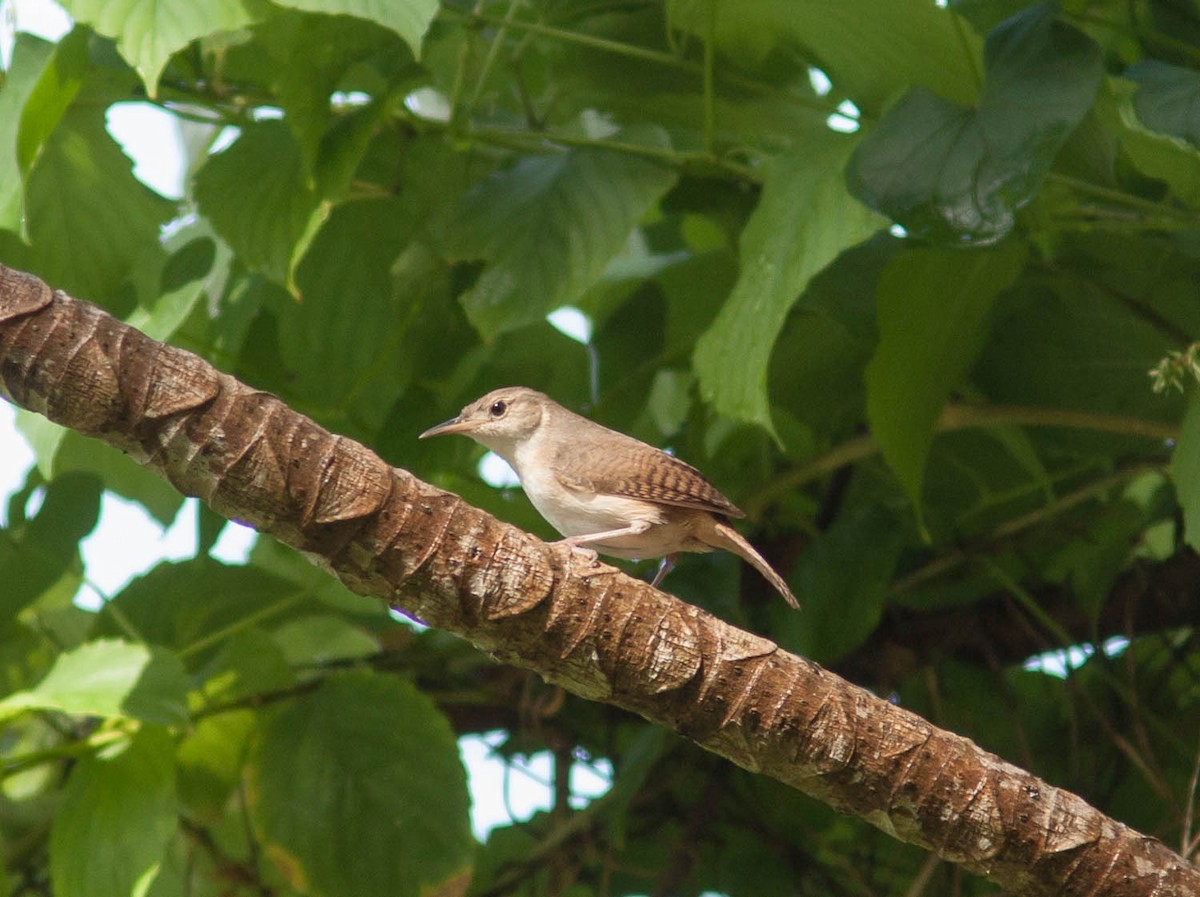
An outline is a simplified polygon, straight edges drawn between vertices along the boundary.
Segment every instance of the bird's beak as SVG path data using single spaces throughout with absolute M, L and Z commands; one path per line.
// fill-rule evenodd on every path
M 469 419 L 465 419 L 460 415 L 432 427 L 420 434 L 418 438 L 423 439 L 436 436 L 459 433 L 466 433 L 475 428 L 479 422 Z

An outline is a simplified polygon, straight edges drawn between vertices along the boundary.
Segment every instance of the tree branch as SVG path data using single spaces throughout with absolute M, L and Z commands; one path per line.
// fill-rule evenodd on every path
M 1103 815 L 1074 794 L 1058 789 L 902 708 L 890 704 L 756 635 L 736 628 L 602 564 L 591 564 L 566 547 L 548 545 L 387 464 L 361 444 L 325 431 L 275 397 L 242 384 L 191 353 L 156 342 L 91 305 L 52 291 L 39 280 L 0 266 L 0 387 L 13 402 L 120 448 L 227 517 L 244 520 L 306 554 L 354 590 L 393 603 L 478 645 L 499 660 L 534 671 L 578 695 L 628 709 L 685 735 L 716 754 L 777 780 L 990 878 L 1016 894 L 1182 896 L 1200 893 L 1200 871 L 1160 843 Z

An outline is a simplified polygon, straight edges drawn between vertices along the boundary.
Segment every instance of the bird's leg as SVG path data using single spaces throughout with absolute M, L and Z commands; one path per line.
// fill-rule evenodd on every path
M 577 547 L 585 546 L 594 543 L 608 541 L 615 538 L 640 535 L 646 532 L 653 525 L 647 521 L 637 521 L 627 527 L 594 533 L 571 536 L 560 540 L 561 543 Z
M 677 558 L 677 554 L 669 554 L 663 558 L 653 579 L 650 584 L 653 587 L 657 588 L 666 575 L 672 570 L 675 565 Z

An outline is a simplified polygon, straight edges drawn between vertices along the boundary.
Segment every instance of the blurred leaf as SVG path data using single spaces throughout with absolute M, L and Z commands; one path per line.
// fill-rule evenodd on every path
M 876 116 L 889 97 L 906 85 L 920 84 L 964 104 L 973 100 L 978 77 L 978 40 L 953 11 L 916 0 L 863 0 L 853 3 L 828 3 L 817 0 L 717 0 L 715 20 L 716 42 L 734 61 L 760 63 L 782 44 L 798 44 L 806 58 L 829 75 L 838 96 L 847 96 L 869 115 Z M 689 30 L 703 40 L 708 36 L 709 0 L 670 0 L 670 25 Z
M 201 211 L 221 236 L 246 264 L 281 284 L 289 282 L 294 259 L 318 209 L 318 198 L 305 170 L 298 145 L 284 122 L 267 120 L 248 125 L 232 145 L 210 158 L 196 174 L 195 195 Z
M 75 897 L 141 897 L 156 876 L 168 842 L 177 828 L 172 738 L 163 729 L 148 727 L 139 730 L 128 742 L 114 750 L 83 758 L 72 770 L 50 833 L 50 871 L 54 894 Z
M 1176 421 L 1182 414 L 1184 402 L 1180 394 L 1152 394 L 1146 373 L 1174 344 L 1158 326 L 1155 316 L 1130 306 L 1123 296 L 1100 283 L 1069 277 L 1046 284 L 1037 282 L 1003 293 L 994 305 L 991 334 L 972 373 L 972 380 L 992 402 L 1130 416 L 1151 421 Z M 1066 429 L 1037 428 L 1029 433 L 1040 447 L 1052 443 L 1060 449 L 1092 455 L 1145 450 L 1154 443 L 1143 437 L 1078 428 Z M 1142 258 L 1135 243 L 1128 250 L 1129 258 Z M 1088 274 L 1098 271 L 1098 261 Z
M 160 227 L 171 214 L 172 207 L 133 176 L 131 162 L 108 133 L 100 109 L 81 103 L 67 110 L 41 149 L 28 176 L 26 199 L 27 224 L 31 246 L 29 263 L 38 275 L 77 297 L 103 303 L 110 300 L 148 244 L 155 243 Z
M 242 701 L 295 686 L 297 676 L 277 639 L 258 627 L 243 628 L 223 641 L 212 659 L 198 671 L 197 678 L 202 679 L 200 690 L 205 707 Z
M 891 514 L 878 507 L 869 506 L 852 515 L 841 517 L 804 552 L 789 579 L 803 606 L 803 616 L 787 628 L 793 631 L 787 646 L 822 664 L 833 663 L 860 644 L 879 622 L 898 558 L 908 536 Z
M 140 305 L 126 318 L 126 322 L 154 339 L 166 342 L 190 315 L 205 292 L 216 251 L 215 241 L 208 237 L 198 237 L 185 243 L 164 259 L 162 267 L 154 266 L 159 274 L 153 289 L 151 302 Z
M 1017 278 L 1025 263 L 1024 246 L 1013 243 L 992 251 L 917 250 L 895 257 L 883 273 L 879 287 L 879 346 L 866 371 L 867 415 L 873 435 L 886 461 L 896 474 L 914 506 L 919 508 L 925 465 L 938 415 L 975 360 L 987 334 L 988 312 L 997 295 Z
M 868 205 L 890 216 L 915 236 L 953 243 L 995 243 L 1012 229 L 1017 211 L 1037 195 L 1060 147 L 1092 106 L 1103 71 L 1099 49 L 1088 36 L 1056 20 L 1058 4 L 1040 3 L 1009 19 L 989 35 L 986 45 L 987 78 L 977 107 L 958 106 L 922 86 L 910 90 L 864 139 L 851 162 L 848 177 L 851 192 Z
M 320 666 L 348 660 L 357 660 L 377 655 L 380 650 L 380 644 L 360 627 L 340 617 L 329 615 L 314 615 L 290 620 L 276 629 L 272 636 L 287 662 L 293 667 Z
M 42 150 L 83 86 L 88 67 L 88 49 L 89 35 L 86 28 L 74 28 L 52 47 L 51 57 L 44 62 L 19 111 L 19 125 L 17 147 L 17 158 L 21 172 L 28 174 Z M 19 61 L 14 47 L 13 66 Z M 8 83 L 6 78 L 5 89 L 7 93 Z
M 286 121 L 301 148 L 307 168 L 315 174 L 318 160 L 334 147 L 332 128 L 363 110 L 336 109 L 330 97 L 337 92 L 357 91 L 382 101 L 401 73 L 414 69 L 413 55 L 395 33 L 369 20 L 341 15 L 290 14 L 278 16 L 257 31 L 274 57 L 282 62 L 278 74 L 278 87 Z M 365 149 L 365 140 L 372 136 L 369 128 L 358 144 L 358 152 L 344 163 L 352 169 Z M 371 123 L 376 124 L 386 106 L 372 101 Z M 287 60 L 299 58 L 309 61 L 304 67 L 286 65 Z
M 538 320 L 559 306 L 573 304 L 601 276 L 607 264 L 621 249 L 644 214 L 676 181 L 676 174 L 666 165 L 628 153 L 588 148 L 557 155 L 527 156 L 510 168 L 495 173 L 473 189 L 460 201 L 450 230 L 449 255 L 458 260 L 486 259 L 488 263 L 476 284 L 460 298 L 471 322 L 486 339 Z M 660 133 L 618 134 L 615 139 L 665 150 L 665 141 Z
M 449 726 L 431 702 L 406 682 L 366 672 L 347 672 L 327 678 L 316 693 L 291 703 L 266 724 L 251 753 L 248 788 L 250 816 L 267 855 L 296 889 L 313 894 L 353 894 L 359 897 L 412 897 L 447 885 L 468 873 L 473 842 L 467 821 L 468 795 L 457 746 Z
M 741 276 L 716 320 L 696 343 L 694 363 L 703 396 L 719 413 L 763 427 L 774 435 L 767 392 L 767 373 L 771 350 L 789 311 L 813 277 L 843 250 L 869 237 L 880 225 L 879 219 L 850 197 L 844 187 L 843 170 L 854 141 L 830 132 L 819 145 L 807 146 L 804 152 L 776 158 L 767 172 L 762 198 L 746 227 L 740 243 Z
M 191 0 L 63 0 L 64 9 L 79 23 L 89 25 L 99 33 L 115 39 L 120 52 L 138 72 L 150 97 L 156 97 L 159 78 L 170 56 L 196 39 L 217 31 L 231 31 L 247 26 L 268 11 L 269 7 L 260 0 L 207 0 L 199 4 Z
M 24 182 L 18 154 L 19 128 L 24 108 L 47 65 L 54 56 L 55 46 L 25 32 L 18 32 L 14 39 L 10 66 L 4 74 L 3 88 L 0 92 L 0 230 L 21 231 L 24 208 Z
M 1134 111 L 1133 93 L 1134 87 L 1130 82 L 1117 79 L 1109 79 L 1099 97 L 1097 108 L 1107 124 L 1114 132 L 1124 153 L 1136 168 L 1146 176 L 1163 181 L 1182 202 L 1193 208 L 1200 206 L 1200 149 L 1182 139 L 1148 129 L 1138 118 Z
M 28 524 L 17 529 L 0 531 L 0 617 L 7 619 L 15 615 L 50 587 L 78 563 L 80 540 L 94 529 L 99 515 L 102 485 L 96 477 L 84 474 L 66 474 L 46 484 L 41 506 Z
M 1155 60 L 1146 60 L 1130 68 L 1125 74 L 1138 85 L 1132 102 L 1138 117 L 1147 128 L 1188 141 L 1193 147 L 1200 147 L 1200 73 Z
M 60 655 L 46 677 L 35 688 L 12 694 L 0 701 L 0 717 L 9 718 L 26 709 L 49 709 L 71 714 L 107 717 L 129 716 L 150 723 L 179 724 L 187 720 L 186 695 L 187 681 L 182 664 L 174 654 L 161 649 L 109 639 L 86 643 L 72 651 Z
M 173 522 L 185 498 L 171 484 L 117 449 L 71 431 L 63 431 L 52 460 L 56 478 L 70 473 L 91 474 L 99 477 L 108 491 L 140 504 L 164 528 Z
M 307 606 L 311 598 L 289 581 L 251 567 L 225 565 L 206 556 L 183 562 L 161 562 L 145 574 L 132 580 L 112 601 L 115 611 L 147 641 L 180 651 L 191 662 L 209 660 L 220 644 L 223 632 L 231 635 L 250 620 L 262 622 L 286 611 L 294 612 Z M 115 635 L 123 631 L 108 614 L 101 616 L 97 634 Z
M 337 205 L 313 238 L 296 269 L 295 280 L 302 300 L 281 319 L 279 330 L 281 356 L 290 369 L 291 388 L 313 406 L 326 406 L 373 422 L 381 419 L 405 384 L 398 375 L 397 340 L 405 333 L 395 325 L 403 313 L 406 297 L 394 295 L 391 269 L 412 231 L 411 217 L 399 201 L 392 199 L 371 199 Z
M 199 719 L 180 743 L 177 751 L 178 787 L 180 797 L 190 813 L 198 816 L 201 821 L 219 820 L 228 800 L 240 783 L 242 770 L 252 733 L 258 722 L 258 715 L 252 710 L 236 710 Z
M 394 31 L 408 44 L 414 55 L 419 56 L 422 40 L 438 8 L 437 0 L 351 0 L 279 0 L 279 5 L 305 11 L 330 15 L 346 15 L 369 20 Z

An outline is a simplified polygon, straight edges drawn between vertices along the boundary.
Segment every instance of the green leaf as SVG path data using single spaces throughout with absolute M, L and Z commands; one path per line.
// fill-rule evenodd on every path
M 882 453 L 914 505 L 919 507 L 926 460 L 940 410 L 976 359 L 987 331 L 988 312 L 995 297 L 1021 273 L 1026 259 L 1023 244 L 1012 243 L 994 250 L 968 252 L 951 250 L 919 250 L 896 257 L 885 270 L 878 289 L 880 343 L 866 371 L 868 422 Z
M 252 621 L 266 620 L 285 611 L 307 606 L 300 601 L 305 597 L 292 583 L 252 567 L 225 565 L 206 556 L 178 563 L 161 562 L 144 575 L 133 580 L 113 601 L 117 612 L 147 641 L 181 651 L 192 663 L 192 658 L 208 659 L 222 640 L 222 634 L 231 634 Z M 98 623 L 98 634 L 117 635 L 122 629 L 106 614 Z M 199 650 L 197 643 L 209 650 L 207 654 Z
M 805 56 L 831 76 L 836 94 L 847 96 L 869 115 L 877 115 L 887 100 L 905 86 L 922 85 L 965 104 L 974 100 L 978 79 L 979 40 L 958 14 L 922 0 L 858 0 L 852 3 L 796 0 L 670 0 L 670 25 L 688 30 L 705 40 L 708 33 L 710 4 L 715 3 L 715 33 L 718 46 L 735 62 L 764 62 L 773 51 L 794 52 L 792 45 L 804 48 Z
M 438 9 L 437 0 L 278 0 L 278 5 L 304 11 L 334 15 L 347 15 L 372 21 L 397 33 L 410 47 L 415 57 L 420 55 L 421 43 Z
M 1133 101 L 1137 116 L 1149 129 L 1188 141 L 1194 147 L 1200 147 L 1200 73 L 1155 60 L 1146 60 L 1130 68 L 1126 74 L 1138 85 Z
M 789 579 L 804 603 L 804 615 L 791 626 L 795 633 L 795 650 L 820 663 L 833 663 L 862 643 L 878 624 L 900 553 L 909 536 L 897 523 L 895 515 L 874 505 L 869 505 L 855 513 L 839 517 L 831 528 L 806 549 Z
M 286 124 L 278 119 L 250 124 L 232 145 L 209 159 L 196 174 L 195 195 L 201 212 L 246 265 L 265 274 L 282 285 L 289 282 L 293 261 L 301 248 L 302 237 L 310 230 L 318 209 L 318 198 L 305 169 L 299 147 Z
M 260 694 L 286 689 L 295 685 L 296 674 L 276 639 L 257 626 L 242 629 L 223 642 L 214 657 L 197 673 L 202 680 L 203 699 L 210 704 L 226 704 L 247 699 Z
M 0 92 L 0 228 L 19 233 L 22 226 L 24 202 L 24 181 L 18 155 L 19 126 L 24 108 L 47 65 L 54 56 L 55 46 L 24 32 L 18 32 L 14 42 L 10 67 L 4 74 L 3 88 Z
M 341 661 L 362 659 L 377 655 L 380 651 L 380 645 L 377 640 L 351 621 L 339 616 L 327 615 L 310 615 L 286 622 L 275 630 L 273 637 L 288 664 L 295 667 L 328 665 Z
M 352 894 L 361 897 L 408 897 L 434 892 L 467 874 L 474 844 L 469 827 L 466 782 L 453 732 L 431 701 L 405 681 L 358 670 L 329 677 L 314 695 L 294 701 L 266 725 L 252 751 L 247 790 L 251 819 L 265 851 L 296 890 L 315 895 Z
M 222 817 L 232 794 L 240 783 L 241 772 L 252 733 L 258 721 L 256 712 L 248 710 L 237 710 L 199 719 L 179 745 L 176 760 L 178 768 L 178 788 L 181 800 L 186 804 L 189 812 L 196 815 L 203 821 L 217 821 Z
M 67 473 L 75 472 L 93 474 L 102 480 L 105 490 L 138 503 L 162 526 L 168 526 L 175 518 L 184 498 L 171 484 L 119 450 L 73 431 L 62 429 L 50 424 L 45 435 L 50 438 L 39 452 L 39 468 L 42 463 L 42 451 L 51 452 L 47 460 L 56 479 Z
M 140 75 L 150 97 L 155 97 L 159 78 L 170 56 L 196 39 L 218 31 L 232 31 L 250 25 L 267 12 L 269 7 L 260 0 L 206 0 L 198 3 L 193 0 L 63 0 L 62 5 L 77 22 L 89 25 L 99 33 L 116 40 L 119 52 Z
M 208 236 L 198 236 L 184 243 L 170 256 L 165 259 L 154 287 L 154 292 L 148 303 L 139 305 L 124 321 L 157 341 L 167 341 L 186 320 L 205 291 L 217 247 L 214 239 Z
M 76 897 L 143 897 L 157 874 L 169 841 L 177 829 L 173 742 L 163 729 L 147 727 L 137 732 L 128 743 L 115 750 L 84 758 L 74 767 L 54 818 L 50 834 L 50 875 L 54 894 Z
M 847 194 L 842 173 L 854 140 L 827 131 L 823 139 L 810 141 L 802 152 L 774 158 L 768 169 L 760 202 L 743 231 L 740 243 L 741 272 L 733 291 L 715 321 L 697 342 L 694 359 L 702 396 L 724 415 L 760 425 L 774 435 L 767 392 L 767 373 L 771 350 L 788 313 L 813 277 L 834 260 L 841 251 L 866 239 L 882 225 L 879 219 Z
M 0 717 L 10 717 L 26 709 L 48 709 L 70 714 L 109 717 L 128 716 L 152 723 L 177 724 L 187 721 L 186 694 L 188 685 L 182 664 L 172 652 L 112 639 L 84 643 L 78 648 L 59 655 L 46 677 L 34 688 L 12 694 L 0 702 Z
M 342 16 L 290 13 L 278 16 L 256 31 L 273 57 L 283 62 L 297 58 L 308 60 L 305 66 L 280 65 L 277 87 L 285 119 L 294 134 L 310 171 L 317 173 L 318 160 L 343 174 L 330 180 L 339 184 L 351 175 L 380 119 L 386 114 L 388 93 L 403 74 L 415 70 L 413 55 L 395 33 L 367 20 Z M 330 98 L 336 91 L 360 90 L 374 99 L 363 108 L 335 110 Z M 339 194 L 327 189 L 322 193 L 332 198 Z
M 1037 195 L 1058 151 L 1092 106 L 1103 71 L 1100 50 L 1088 36 L 1056 20 L 1057 4 L 1042 3 L 1009 19 L 990 34 L 986 46 L 987 79 L 977 108 L 953 103 L 924 88 L 915 88 L 893 107 L 859 146 L 848 172 L 850 188 L 857 197 L 901 223 L 912 235 L 960 244 L 996 242 L 1012 229 L 1017 211 Z
M 280 353 L 289 367 L 292 387 L 312 405 L 355 411 L 357 418 L 380 420 L 406 383 L 400 375 L 399 342 L 405 332 L 397 325 L 405 319 L 405 296 L 395 295 L 391 267 L 412 234 L 413 223 L 402 201 L 381 197 L 337 205 L 312 240 L 296 269 L 295 280 L 302 302 L 280 321 Z M 370 411 L 355 408 L 357 402 L 368 403 Z
M 1170 471 L 1176 487 L 1179 503 L 1183 513 L 1185 541 L 1194 548 L 1200 549 L 1200 391 L 1193 389 L 1182 424 L 1179 437 L 1172 455 Z
M 44 499 L 35 517 L 25 526 L 15 531 L 6 531 L 0 545 L 0 619 L 12 617 L 35 600 L 78 564 L 79 541 L 94 529 L 98 519 L 102 486 L 96 477 L 84 474 L 66 474 L 46 484 Z
M 27 224 L 31 246 L 29 263 L 34 271 L 50 283 L 79 298 L 100 302 L 109 301 L 144 251 L 157 239 L 160 227 L 169 217 L 174 207 L 133 177 L 131 163 L 105 129 L 101 110 L 82 103 L 67 110 L 40 152 L 29 174 L 26 201 Z
M 489 263 L 473 287 L 460 299 L 473 325 L 487 338 L 542 319 L 547 313 L 563 305 L 573 304 L 601 277 L 609 260 L 618 254 L 643 216 L 676 181 L 676 174 L 665 165 L 632 154 L 605 149 L 586 148 L 559 155 L 525 157 L 510 168 L 495 173 L 462 198 L 450 229 L 449 255 L 458 259 L 486 259 Z M 635 143 L 638 136 L 621 133 L 616 139 Z M 653 134 L 652 146 L 664 147 L 661 135 Z
M 1097 102 L 1097 110 L 1105 123 L 1115 134 L 1125 155 L 1141 173 L 1166 183 L 1174 195 L 1193 209 L 1200 204 L 1200 149 L 1185 140 L 1146 128 L 1134 110 L 1133 94 L 1134 86 L 1131 82 L 1111 77 L 1106 82 Z
M 17 156 L 20 169 L 27 174 L 44 146 L 73 102 L 83 86 L 89 65 L 89 34 L 86 28 L 75 28 L 53 47 L 51 57 L 38 73 L 38 77 L 20 111 L 20 124 L 18 133 Z M 14 50 L 14 66 L 17 61 Z

